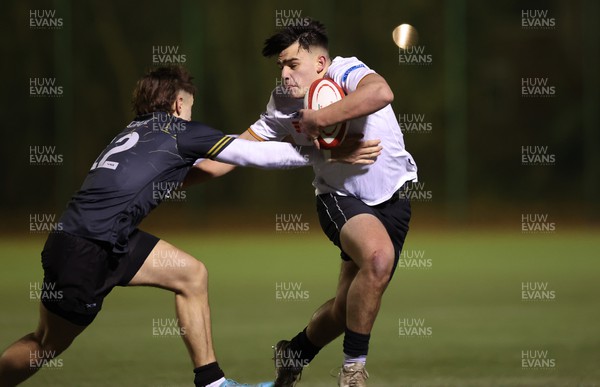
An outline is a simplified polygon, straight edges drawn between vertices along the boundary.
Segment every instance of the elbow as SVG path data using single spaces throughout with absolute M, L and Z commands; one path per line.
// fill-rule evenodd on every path
M 368 99 L 372 102 L 371 106 L 376 109 L 376 111 L 381 109 L 392 103 L 394 99 L 394 95 L 390 87 L 382 76 L 375 74 L 370 74 L 364 78 L 364 84 L 362 80 L 358 85 L 357 90 L 363 87 Z
M 379 94 L 381 99 L 382 107 L 384 107 L 392 103 L 394 99 L 394 95 L 392 91 L 388 85 L 387 84 L 382 86 Z
M 371 100 L 373 104 L 374 111 L 382 109 L 393 102 L 394 98 L 394 95 L 387 83 L 383 82 L 373 87 L 371 94 Z

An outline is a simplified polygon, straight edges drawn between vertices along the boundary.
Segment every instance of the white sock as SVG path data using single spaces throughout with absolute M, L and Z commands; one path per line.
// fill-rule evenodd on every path
M 223 377 L 219 379 L 218 380 L 207 385 L 206 387 L 219 387 L 222 383 L 226 382 L 226 381 L 225 377 Z
M 357 357 L 353 357 L 346 354 L 344 354 L 345 359 L 344 361 L 344 365 L 350 365 L 356 363 L 361 363 L 366 364 L 366 360 L 367 356 L 366 355 L 362 355 Z

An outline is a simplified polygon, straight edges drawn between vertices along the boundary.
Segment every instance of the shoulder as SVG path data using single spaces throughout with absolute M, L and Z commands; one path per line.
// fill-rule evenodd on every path
M 216 134 L 223 135 L 223 133 L 217 129 L 213 128 L 206 124 L 196 121 L 188 121 L 181 119 L 177 118 L 173 123 L 173 128 L 176 134 L 181 135 L 185 138 L 187 136 L 199 137 L 202 136 L 211 136 Z
M 185 125 L 182 131 L 177 133 L 176 139 L 177 141 L 179 154 L 191 163 L 199 158 L 211 158 L 215 156 L 231 142 L 234 138 L 226 135 L 221 131 L 198 121 L 191 121 L 179 120 Z
M 356 57 L 349 57 L 347 58 L 338 56 L 333 59 L 331 64 L 327 72 L 328 75 L 332 77 L 336 75 L 342 74 L 350 69 L 356 69 L 361 68 L 370 69 L 367 65 Z
M 347 94 L 355 91 L 361 79 L 370 74 L 376 73 L 356 57 L 345 58 L 341 57 L 336 57 L 328 69 L 326 75 L 328 77 L 335 81 Z

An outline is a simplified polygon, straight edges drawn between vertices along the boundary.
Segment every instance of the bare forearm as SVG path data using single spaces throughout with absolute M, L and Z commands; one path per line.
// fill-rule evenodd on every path
M 359 85 L 355 92 L 351 93 L 340 101 L 334 104 L 319 110 L 317 116 L 317 123 L 319 127 L 326 127 L 341 122 L 365 116 L 373 113 L 381 109 L 389 104 L 393 101 L 393 93 L 384 79 L 380 76 L 376 74 L 371 74 L 364 78 Z
M 207 159 L 206 159 L 193 166 L 188 172 L 183 183 L 183 187 L 202 183 L 214 178 L 222 176 L 232 171 L 236 166 Z

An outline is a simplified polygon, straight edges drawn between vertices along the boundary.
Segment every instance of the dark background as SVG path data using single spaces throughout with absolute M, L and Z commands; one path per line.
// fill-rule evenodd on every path
M 518 228 L 521 213 L 544 213 L 563 224 L 587 226 L 598 223 L 600 186 L 599 63 L 599 5 L 595 0 L 551 1 L 399 0 L 385 1 L 255 1 L 251 2 L 161 1 L 56 1 L 3 1 L 1 15 L 3 143 L 0 203 L 5 231 L 26 231 L 29 213 L 60 213 L 71 194 L 77 189 L 98 154 L 133 117 L 130 107 L 131 93 L 137 79 L 152 66 L 152 46 L 177 46 L 199 89 L 195 99 L 194 118 L 229 133 L 241 133 L 260 115 L 281 75 L 273 61 L 260 56 L 263 40 L 278 29 L 276 12 L 292 10 L 323 21 L 329 29 L 331 56 L 356 56 L 385 77 L 395 94 L 394 108 L 397 114 L 423 114 L 432 126 L 431 133 L 405 133 L 405 144 L 418 163 L 420 179 L 431 193 L 432 201 L 415 204 L 415 221 L 443 225 L 468 224 L 507 225 Z M 312 169 L 288 171 L 235 170 L 231 175 L 189 190 L 185 203 L 167 203 L 149 220 L 169 227 L 207 221 L 228 226 L 270 223 L 275 213 L 313 211 Z M 431 65 L 413 66 L 399 64 L 399 51 L 391 37 L 393 28 L 402 23 L 410 23 L 419 30 L 420 42 L 432 59 Z M 541 99 L 521 96 L 521 78 L 547 78 L 557 95 Z M 546 146 L 557 161 L 551 166 L 521 165 L 522 146 Z M 61 165 L 29 165 L 30 146 L 53 145 L 64 160 Z M 60 97 L 30 97 L 29 79 L 48 76 L 64 89 Z M 551 29 L 526 29 L 521 26 L 522 10 L 546 10 L 556 24 Z M 53 9 L 64 24 L 58 29 L 31 29 L 30 10 Z

